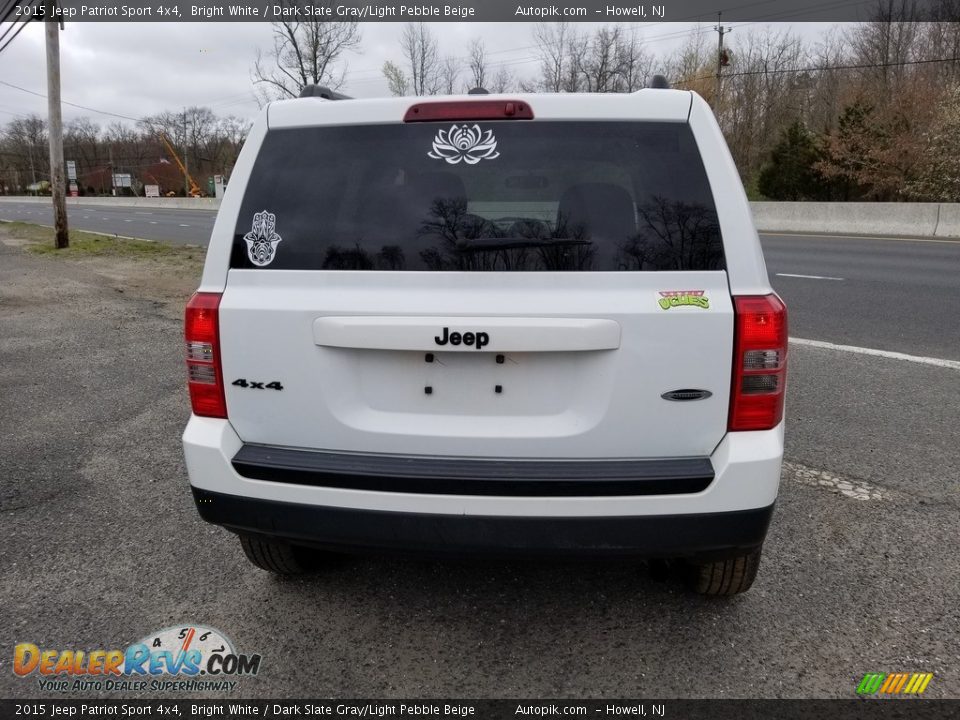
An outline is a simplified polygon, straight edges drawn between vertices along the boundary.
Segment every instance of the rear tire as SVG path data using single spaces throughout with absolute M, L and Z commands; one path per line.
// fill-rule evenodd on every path
M 251 563 L 261 569 L 282 576 L 293 576 L 305 574 L 316 570 L 318 566 L 318 554 L 306 548 L 296 546 L 283 542 L 271 539 L 248 535 L 240 535 L 240 542 L 246 556 Z
M 745 592 L 751 587 L 756 577 L 760 562 L 762 548 L 758 548 L 745 554 L 711 562 L 691 564 L 690 588 L 699 594 L 713 596 L 730 596 Z

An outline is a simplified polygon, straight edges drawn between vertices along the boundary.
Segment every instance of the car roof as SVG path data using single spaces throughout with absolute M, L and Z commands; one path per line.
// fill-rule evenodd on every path
M 562 93 L 552 94 L 512 93 L 508 94 L 462 95 L 335 100 L 311 97 L 272 102 L 265 110 L 269 129 L 337 125 L 383 124 L 402 121 L 405 113 L 412 105 L 426 103 L 459 102 L 522 101 L 527 102 L 533 111 L 535 120 L 657 121 L 672 122 L 686 122 L 689 117 L 693 94 L 688 91 L 646 88 L 633 93 L 585 94 Z

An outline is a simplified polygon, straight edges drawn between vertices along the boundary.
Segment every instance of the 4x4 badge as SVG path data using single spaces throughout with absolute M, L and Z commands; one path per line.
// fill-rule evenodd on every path
M 453 124 L 449 130 L 439 130 L 432 144 L 432 152 L 428 152 L 428 156 L 435 159 L 443 159 L 449 164 L 457 164 L 462 161 L 470 165 L 477 164 L 483 159 L 493 159 L 499 157 L 497 150 L 497 142 L 491 129 L 484 132 L 476 123 L 472 128 L 465 124 L 460 126 Z
M 277 245 L 283 239 L 275 232 L 276 218 L 273 213 L 264 210 L 254 214 L 251 231 L 245 234 L 243 238 L 247 245 L 249 259 L 255 265 L 261 267 L 269 265 L 274 259 Z

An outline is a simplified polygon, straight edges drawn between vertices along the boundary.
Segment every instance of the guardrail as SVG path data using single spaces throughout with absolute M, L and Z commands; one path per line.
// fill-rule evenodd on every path
M 829 202 L 751 202 L 755 226 L 760 232 L 815 233 L 846 235 L 875 235 L 949 237 L 960 237 L 960 203 L 851 203 Z M 103 205 L 123 207 L 139 207 L 214 210 L 219 206 L 219 200 L 212 198 L 137 198 L 82 197 L 67 199 L 68 205 Z M 2 196 L 0 201 L 50 203 L 47 197 Z

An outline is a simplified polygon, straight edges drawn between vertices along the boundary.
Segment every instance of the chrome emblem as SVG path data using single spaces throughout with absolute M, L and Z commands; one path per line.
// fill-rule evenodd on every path
M 683 401 L 700 400 L 708 398 L 712 396 L 711 392 L 707 390 L 695 389 L 680 389 L 666 392 L 661 395 L 662 399 L 673 401 Z

